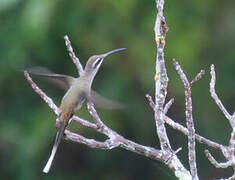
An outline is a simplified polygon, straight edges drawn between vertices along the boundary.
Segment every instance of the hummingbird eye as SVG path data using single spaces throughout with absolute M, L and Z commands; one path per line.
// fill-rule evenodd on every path
M 102 59 L 103 58 L 97 58 L 97 59 L 93 64 L 93 68 L 97 68 L 100 63 L 101 63 Z

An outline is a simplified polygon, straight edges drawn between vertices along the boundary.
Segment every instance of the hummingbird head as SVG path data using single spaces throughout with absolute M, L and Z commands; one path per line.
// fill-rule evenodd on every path
M 120 49 L 116 49 L 108 52 L 104 54 L 98 55 L 94 55 L 89 58 L 86 64 L 85 69 L 86 74 L 93 78 L 94 78 L 94 77 L 98 71 L 104 59 L 104 58 L 113 53 L 123 50 L 127 49 L 125 48 L 118 48 Z

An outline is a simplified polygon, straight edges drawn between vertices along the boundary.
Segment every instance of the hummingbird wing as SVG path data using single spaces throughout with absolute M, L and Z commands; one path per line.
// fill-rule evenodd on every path
M 116 102 L 104 97 L 93 90 L 91 90 L 91 100 L 97 107 L 105 109 L 121 109 L 126 107 L 127 106 L 121 103 L 117 102 Z
M 40 76 L 52 82 L 60 87 L 65 90 L 68 90 L 73 83 L 76 79 L 76 78 L 67 75 L 59 74 L 54 73 L 46 68 L 42 67 L 34 67 L 32 68 L 26 69 L 27 72 L 31 74 Z
M 68 90 L 73 83 L 76 79 L 76 78 L 66 75 L 58 74 L 54 73 L 46 68 L 42 67 L 35 67 L 27 69 L 26 69 L 28 73 L 40 76 L 50 81 L 61 88 L 65 90 Z M 105 109 L 121 109 L 126 107 L 124 104 L 110 100 L 110 99 L 104 97 L 98 93 L 93 90 L 91 90 L 90 99 L 97 107 Z

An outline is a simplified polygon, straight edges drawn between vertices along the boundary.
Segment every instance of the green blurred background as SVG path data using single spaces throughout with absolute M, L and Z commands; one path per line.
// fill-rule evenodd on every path
M 156 49 L 153 29 L 156 12 L 154 1 L 138 0 L 88 0 L 71 1 L 59 0 L 0 0 L 0 136 L 0 179 L 15 179 L 19 180 L 38 179 L 66 179 L 107 180 L 176 179 L 171 171 L 162 164 L 121 149 L 114 149 L 110 151 L 91 149 L 83 145 L 65 141 L 60 146 L 50 173 L 46 175 L 41 172 L 49 156 L 56 132 L 54 126 L 56 116 L 37 94 L 32 90 L 21 72 L 15 70 L 27 66 L 44 66 L 58 73 L 67 74 L 77 76 L 75 67 L 69 57 L 64 44 L 63 35 L 68 34 L 76 53 L 84 65 L 90 55 L 103 53 L 116 48 L 126 47 L 128 49 L 111 56 L 104 63 L 96 77 L 93 88 L 107 97 L 127 104 L 128 108 L 121 110 L 108 110 L 98 109 L 99 114 L 105 123 L 124 136 L 139 143 L 159 148 L 159 144 L 154 125 L 153 113 L 145 97 L 146 93 L 154 94 L 154 77 Z M 186 0 L 179 1 L 166 1 L 165 16 L 169 27 L 165 52 L 165 56 L 169 79 L 168 98 L 175 97 L 175 102 L 168 114 L 179 123 L 184 124 L 184 90 L 182 84 L 171 62 L 172 57 L 178 59 L 189 78 L 193 78 L 201 69 L 206 69 L 206 74 L 203 79 L 196 83 L 192 89 L 193 97 L 194 116 L 196 131 L 202 135 L 218 142 L 227 144 L 231 130 L 227 121 L 210 96 L 209 91 L 209 68 L 212 63 L 216 65 L 217 79 L 217 92 L 230 113 L 234 111 L 235 91 L 234 77 L 235 57 L 235 1 L 203 0 L 190 1 Z M 231 169 L 223 170 L 214 168 L 204 156 L 203 151 L 208 147 L 197 143 L 197 157 L 199 176 L 203 179 L 208 179 L 231 176 Z M 187 168 L 187 138 L 180 133 L 166 126 L 173 149 L 184 147 L 178 155 Z M 64 92 L 47 82 L 35 77 L 34 79 L 40 86 L 58 105 Z M 87 137 L 103 140 L 104 137 L 82 126 L 72 123 L 69 128 Z M 87 119 L 91 119 L 85 107 L 77 114 Z M 209 148 L 219 161 L 224 160 L 220 152 Z

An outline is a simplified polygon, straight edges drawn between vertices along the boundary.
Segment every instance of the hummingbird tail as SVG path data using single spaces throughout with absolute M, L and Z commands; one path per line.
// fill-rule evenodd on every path
M 52 164 L 54 157 L 56 153 L 57 149 L 58 146 L 53 146 L 53 148 L 49 159 L 48 160 L 46 165 L 43 170 L 44 173 L 48 173 Z
M 46 164 L 46 165 L 43 170 L 44 173 L 48 173 L 50 169 L 54 158 L 57 151 L 57 149 L 61 141 L 64 134 L 65 129 L 67 125 L 66 123 L 61 123 L 61 125 L 57 133 L 56 137 L 55 142 L 52 149 L 51 154 Z

